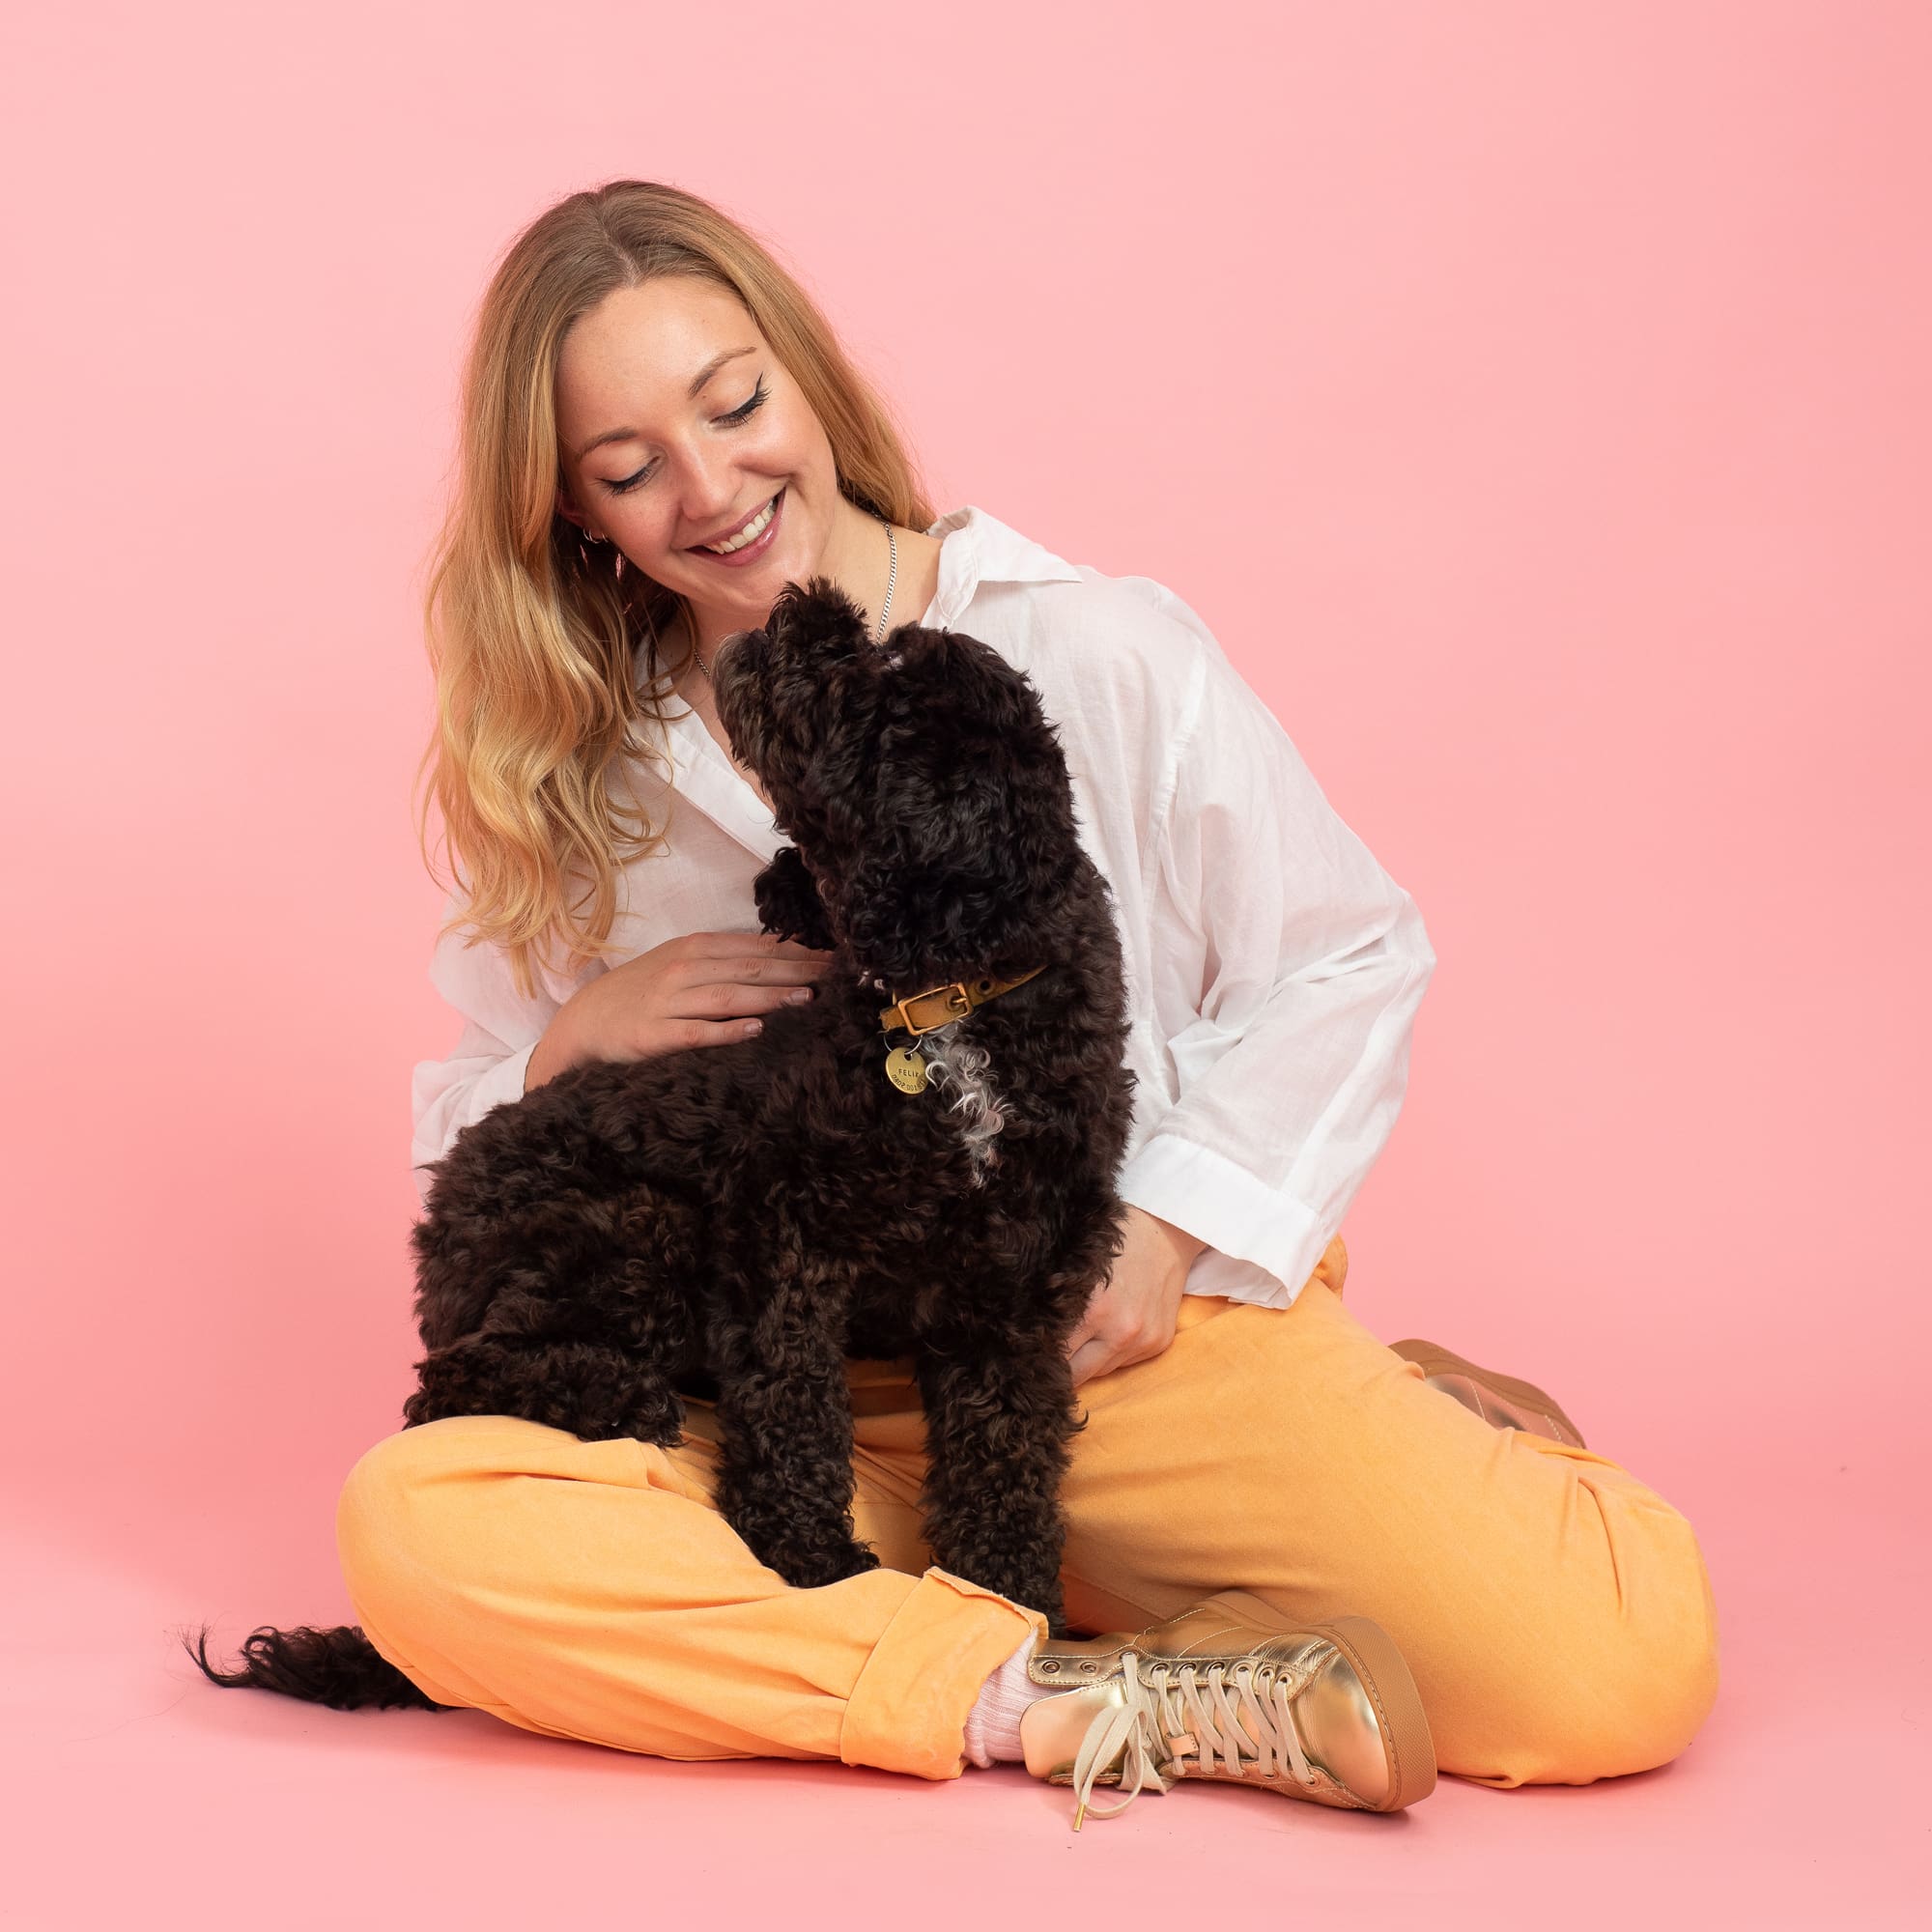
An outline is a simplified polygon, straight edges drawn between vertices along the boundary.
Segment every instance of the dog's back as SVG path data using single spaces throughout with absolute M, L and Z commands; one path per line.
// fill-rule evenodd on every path
M 631 1063 L 590 1062 L 467 1127 L 436 1171 L 413 1243 L 419 1264 L 417 1321 L 432 1357 L 482 1333 L 592 1347 L 600 1335 L 658 1352 L 653 1366 L 687 1383 L 707 1374 L 706 1322 L 719 1303 L 750 1308 L 809 1257 L 840 1276 L 847 1353 L 897 1355 L 915 1347 L 940 1298 L 986 1280 L 1065 1274 L 1070 1288 L 1119 1224 L 1113 1186 L 1132 1116 L 1118 940 L 1096 871 L 1080 944 L 1050 967 L 945 1030 L 979 1060 L 977 1105 L 961 1106 L 941 1080 L 907 1094 L 881 1076 L 880 995 L 836 957 L 810 1007 L 772 1012 L 759 1037 Z M 966 1115 L 992 1115 L 997 1130 L 975 1148 Z M 411 1420 L 448 1411 L 425 1399 Z

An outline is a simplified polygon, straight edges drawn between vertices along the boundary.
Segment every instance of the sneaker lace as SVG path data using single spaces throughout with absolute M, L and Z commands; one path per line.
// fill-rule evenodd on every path
M 1183 1773 L 1185 1759 L 1199 1758 L 1201 1772 L 1211 1776 L 1219 1764 L 1233 1776 L 1292 1775 L 1304 1785 L 1318 1781 L 1294 1725 L 1291 1684 L 1268 1663 L 1183 1664 L 1147 1662 L 1144 1682 L 1137 1653 L 1127 1649 L 1121 1657 L 1126 1701 L 1097 1713 L 1076 1754 L 1072 1780 L 1076 1798 L 1075 1832 L 1091 1809 L 1096 1818 L 1117 1815 L 1145 1788 L 1164 1795 Z M 1119 1764 L 1122 1797 L 1112 1806 L 1094 1806 L 1091 1796 L 1098 1777 Z

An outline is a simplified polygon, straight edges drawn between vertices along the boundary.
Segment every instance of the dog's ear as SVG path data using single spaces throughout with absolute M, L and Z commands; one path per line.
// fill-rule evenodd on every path
M 1045 893 L 1059 884 L 1078 841 L 1065 756 L 1029 680 L 976 639 L 910 628 L 894 644 L 902 662 L 882 667 L 883 691 L 904 679 L 904 702 L 893 704 L 874 743 L 874 804 L 856 862 L 842 883 L 844 922 L 856 956 L 893 987 L 959 971 L 983 971 L 1026 949 Z

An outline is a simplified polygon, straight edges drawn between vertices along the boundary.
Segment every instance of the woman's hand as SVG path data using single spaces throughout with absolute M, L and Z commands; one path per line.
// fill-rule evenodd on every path
M 585 1060 L 631 1062 L 698 1046 L 724 1044 L 753 1037 L 762 1014 L 810 990 L 829 965 L 833 953 L 763 932 L 704 931 L 680 935 L 585 982 L 555 1014 L 528 1062 L 526 1094 Z
M 1189 1267 L 1208 1243 L 1131 1205 L 1126 1209 L 1126 1237 L 1107 1281 L 1095 1291 L 1081 1321 L 1066 1344 L 1075 1386 L 1119 1367 L 1159 1356 L 1173 1342 Z

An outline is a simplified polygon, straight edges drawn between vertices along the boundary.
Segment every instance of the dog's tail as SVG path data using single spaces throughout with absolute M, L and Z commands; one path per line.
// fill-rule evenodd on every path
M 186 1644 L 190 1656 L 211 1682 L 225 1688 L 258 1688 L 336 1709 L 411 1707 L 436 1711 L 460 1708 L 438 1703 L 379 1654 L 358 1626 L 323 1630 L 301 1627 L 286 1632 L 267 1627 L 257 1629 L 244 1640 L 240 1667 L 228 1673 L 211 1667 L 206 1653 L 208 1627 L 204 1624 L 194 1644 Z

